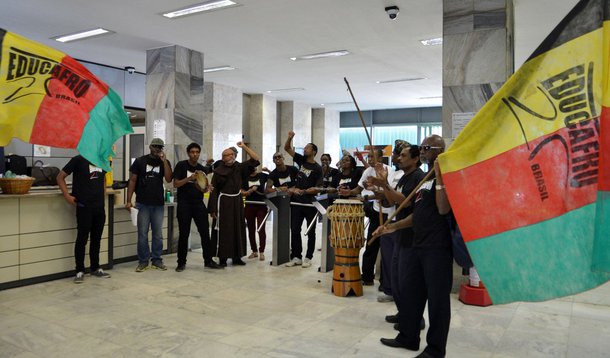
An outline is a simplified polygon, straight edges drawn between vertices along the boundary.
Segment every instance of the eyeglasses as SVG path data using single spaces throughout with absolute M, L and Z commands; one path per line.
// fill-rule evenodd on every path
M 425 150 L 428 151 L 426 150 L 437 149 L 442 149 L 442 147 L 436 146 L 425 145 L 421 145 L 420 148 L 421 150 Z
M 273 159 L 281 159 L 284 157 L 280 156 L 273 156 Z

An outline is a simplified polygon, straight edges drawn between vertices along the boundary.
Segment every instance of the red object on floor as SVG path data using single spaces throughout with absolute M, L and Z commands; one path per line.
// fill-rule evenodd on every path
M 481 283 L 480 287 L 474 287 L 467 284 L 463 283 L 460 288 L 459 296 L 459 300 L 465 304 L 472 305 L 481 306 L 485 307 L 493 304 L 486 289 Z

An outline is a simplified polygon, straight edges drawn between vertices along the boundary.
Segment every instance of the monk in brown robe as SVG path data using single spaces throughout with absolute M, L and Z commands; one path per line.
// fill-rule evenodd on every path
M 227 259 L 231 257 L 233 265 L 243 265 L 247 264 L 240 258 L 246 255 L 247 251 L 243 200 L 241 194 L 242 180 L 246 180 L 251 170 L 260 164 L 258 155 L 243 143 L 238 141 L 237 146 L 243 149 L 251 158 L 242 163 L 236 162 L 236 152 L 229 147 L 222 152 L 222 161 L 214 170 L 212 181 L 213 190 L 210 196 L 208 207 L 213 220 L 212 241 L 221 266 L 226 266 Z

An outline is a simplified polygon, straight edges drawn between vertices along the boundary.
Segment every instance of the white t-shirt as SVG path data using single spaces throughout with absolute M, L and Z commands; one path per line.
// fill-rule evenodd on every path
M 362 196 L 367 195 L 373 196 L 374 194 L 371 190 L 364 189 L 367 178 L 371 176 L 376 176 L 375 168 L 371 166 L 364 171 L 358 184 L 363 189 L 361 193 Z M 393 168 L 383 163 L 384 170 L 385 169 L 389 172 L 387 177 L 388 183 L 395 186 L 395 184 L 392 184 L 394 181 L 395 172 Z M 379 202 L 375 199 L 373 209 L 378 213 L 380 207 Z M 382 208 L 382 212 L 386 214 L 390 213 L 394 210 L 393 207 L 386 208 Z

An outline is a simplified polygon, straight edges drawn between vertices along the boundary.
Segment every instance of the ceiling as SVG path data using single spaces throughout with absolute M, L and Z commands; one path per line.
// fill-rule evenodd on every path
M 442 46 L 424 46 L 418 41 L 442 36 L 442 0 L 236 0 L 240 6 L 174 19 L 162 18 L 161 13 L 201 2 L 197 0 L 104 0 L 100 1 L 66 0 L 1 0 L 0 27 L 54 47 L 78 59 L 119 67 L 134 66 L 138 72 L 145 72 L 146 50 L 175 44 L 203 52 L 205 68 L 226 65 L 234 66 L 236 70 L 205 74 L 205 80 L 239 88 L 245 93 L 264 93 L 268 90 L 304 87 L 304 91 L 268 94 L 280 100 L 290 100 L 342 111 L 353 111 L 354 107 L 343 80 L 346 76 L 362 110 L 438 106 L 442 105 Z M 513 0 L 515 9 L 515 63 L 518 67 L 577 1 L 573 0 Z M 63 44 L 49 38 L 102 26 L 115 34 Z M 348 50 L 351 54 L 343 57 L 303 61 L 290 61 L 291 57 L 334 50 Z M 390 20 L 383 7 L 391 5 L 399 6 L 400 12 L 396 20 Z M 424 76 L 425 80 L 380 84 L 375 82 Z

